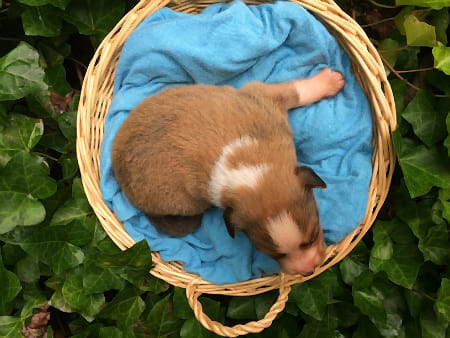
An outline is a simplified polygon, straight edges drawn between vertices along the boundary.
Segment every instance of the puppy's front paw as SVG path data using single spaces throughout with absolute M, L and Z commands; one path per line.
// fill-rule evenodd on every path
M 322 84 L 322 93 L 323 97 L 322 98 L 335 96 L 345 85 L 345 81 L 341 73 L 336 71 L 333 71 L 329 68 L 323 68 L 315 77 L 316 82 Z
M 304 79 L 295 80 L 296 89 L 300 99 L 300 105 L 305 106 L 316 102 L 325 98 L 334 96 L 345 86 L 345 80 L 340 72 L 334 71 L 327 67 L 323 69 L 318 73 L 311 77 Z

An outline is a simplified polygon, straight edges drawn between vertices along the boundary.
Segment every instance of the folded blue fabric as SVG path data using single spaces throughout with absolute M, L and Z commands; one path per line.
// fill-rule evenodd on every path
M 238 88 L 250 81 L 279 82 L 313 75 L 326 66 L 342 72 L 346 80 L 345 88 L 334 98 L 326 99 L 310 106 L 292 110 L 289 117 L 293 130 L 299 163 L 312 167 L 328 185 L 328 189 L 315 191 L 326 241 L 332 243 L 339 241 L 359 224 L 365 212 L 371 175 L 371 136 L 372 130 L 370 109 L 367 100 L 352 73 L 348 57 L 331 34 L 306 10 L 294 3 L 282 1 L 264 5 L 248 6 L 239 1 L 228 4 L 217 4 L 209 7 L 198 15 L 179 13 L 166 8 L 159 10 L 140 24 L 125 42 L 116 71 L 114 95 L 105 123 L 105 131 L 101 154 L 101 190 L 106 203 L 124 224 L 128 233 L 137 241 L 146 239 L 153 251 L 159 251 L 164 261 L 182 261 L 185 270 L 201 275 L 204 279 L 219 284 L 243 281 L 279 271 L 279 265 L 272 259 L 256 250 L 244 233 L 239 233 L 234 240 L 227 233 L 221 209 L 211 208 L 204 213 L 202 225 L 196 232 L 181 238 L 173 238 L 157 233 L 144 214 L 131 205 L 115 180 L 110 160 L 112 142 L 119 127 L 133 108 L 146 97 L 170 86 L 198 83 L 231 85 Z

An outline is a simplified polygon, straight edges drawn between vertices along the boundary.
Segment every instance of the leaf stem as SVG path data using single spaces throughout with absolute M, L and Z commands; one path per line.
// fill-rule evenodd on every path
M 47 154 L 39 152 L 33 152 L 36 154 L 42 157 L 49 159 L 53 161 L 57 162 L 60 161 L 56 158 Z
M 433 303 L 436 302 L 437 299 L 423 292 L 416 290 L 412 289 L 411 291 L 416 294 L 425 298 L 432 301 Z
M 18 42 L 22 41 L 22 40 L 18 38 L 14 38 L 0 37 L 0 41 L 9 41 Z
M 417 91 L 419 91 L 423 89 L 419 87 L 410 82 L 402 76 L 399 74 L 401 73 L 425 71 L 429 70 L 433 70 L 435 68 L 431 68 L 427 69 L 427 68 L 417 70 L 407 71 L 398 71 L 384 58 L 382 54 L 380 54 L 380 56 L 384 64 L 396 77 L 405 82 L 408 86 Z M 446 98 L 450 97 L 450 94 L 435 94 L 433 93 L 432 95 L 437 98 Z
M 385 8 L 397 8 L 397 6 L 393 5 L 388 5 L 379 3 L 373 0 L 368 0 L 369 2 L 378 7 Z
M 82 67 L 82 68 L 86 70 L 88 68 L 85 64 L 78 60 L 72 57 L 68 57 L 67 59 Z
M 410 82 L 402 76 L 400 74 L 384 57 L 380 52 L 380 56 L 383 62 L 388 69 L 397 77 L 403 81 L 405 81 L 406 84 L 412 88 L 417 91 L 418 91 L 422 88 L 420 88 Z
M 381 53 L 393 53 L 405 50 L 409 48 L 408 44 L 407 46 L 406 44 L 405 46 L 394 49 L 379 49 L 377 50 Z
M 365 28 L 378 25 L 379 24 L 384 23 L 386 22 L 395 20 L 394 16 L 389 18 L 385 18 L 376 22 L 368 23 L 369 24 L 359 25 L 363 28 Z
M 430 67 L 426 68 L 417 69 L 405 70 L 397 70 L 397 73 L 401 74 L 404 73 L 412 73 L 426 71 L 432 70 L 435 68 L 433 67 Z

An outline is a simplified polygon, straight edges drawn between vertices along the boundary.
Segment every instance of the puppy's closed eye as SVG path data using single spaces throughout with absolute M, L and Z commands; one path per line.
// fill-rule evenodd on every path
M 304 243 L 300 244 L 300 249 L 307 249 L 313 245 L 315 244 L 315 242 L 319 239 L 320 231 L 321 233 L 321 228 L 318 226 L 316 226 L 310 240 Z
M 279 260 L 284 258 L 288 255 L 285 253 L 277 253 L 273 255 L 272 254 L 272 258 L 276 259 L 274 260 Z

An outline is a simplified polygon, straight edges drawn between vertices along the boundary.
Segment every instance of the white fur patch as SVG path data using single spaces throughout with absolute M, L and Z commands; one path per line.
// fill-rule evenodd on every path
M 267 220 L 267 228 L 270 235 L 275 244 L 284 252 L 292 252 L 298 249 L 302 239 L 302 235 L 298 225 L 288 211 L 283 211 L 276 216 Z
M 252 145 L 257 144 L 257 140 L 249 136 L 243 136 L 233 141 L 224 147 L 220 156 L 214 165 L 210 175 L 209 188 L 209 194 L 214 205 L 221 207 L 221 196 L 224 188 L 234 189 L 240 187 L 246 187 L 255 188 L 259 180 L 270 168 L 269 164 L 264 163 L 256 165 L 241 165 L 236 168 L 229 168 L 228 161 L 228 157 L 239 148 L 247 147 Z

